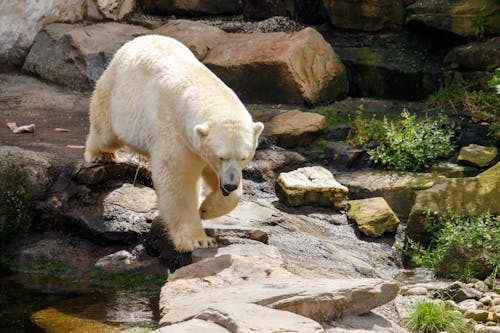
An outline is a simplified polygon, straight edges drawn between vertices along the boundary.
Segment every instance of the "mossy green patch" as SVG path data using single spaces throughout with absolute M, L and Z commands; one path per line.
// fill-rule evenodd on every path
M 101 270 L 95 268 L 86 273 L 90 278 L 99 284 L 103 284 L 105 285 L 110 284 L 117 287 L 122 287 L 142 285 L 143 286 L 152 285 L 156 285 L 160 286 L 164 284 L 168 280 L 169 274 L 157 274 L 149 273 L 131 272 L 109 273 L 102 272 Z
M 36 261 L 33 267 L 34 269 L 40 273 L 52 275 L 59 275 L 69 270 L 69 266 L 65 263 L 57 261 L 57 262 L 40 261 Z

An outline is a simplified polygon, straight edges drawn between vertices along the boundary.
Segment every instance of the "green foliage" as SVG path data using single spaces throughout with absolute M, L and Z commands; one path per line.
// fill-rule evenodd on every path
M 60 262 L 36 261 L 34 265 L 34 269 L 43 273 L 53 275 L 58 275 L 64 273 L 69 270 L 69 268 L 66 263 Z
M 362 146 L 368 144 L 372 142 L 380 142 L 384 137 L 384 132 L 382 126 L 382 121 L 376 119 L 375 115 L 368 119 L 362 116 L 362 110 L 360 109 L 357 113 L 355 118 L 351 120 L 351 130 L 346 141 L 348 143 L 357 146 Z
M 327 125 L 330 126 L 337 125 L 346 124 L 349 120 L 347 116 L 341 114 L 333 104 L 322 106 L 321 106 L 314 109 L 313 111 L 320 114 L 325 116 Z
M 432 238 L 431 242 L 426 247 L 409 239 L 403 252 L 411 257 L 413 264 L 431 269 L 436 269 L 443 261 L 444 256 L 449 247 L 455 244 L 467 244 L 483 253 L 486 260 L 494 269 L 494 271 L 498 271 L 500 266 L 500 252 L 497 245 L 500 244 L 500 217 L 486 213 L 478 217 L 463 217 L 458 215 L 454 212 L 450 210 L 448 218 L 435 218 L 428 214 L 429 223 L 428 223 Z M 470 261 L 456 277 L 462 280 L 470 280 L 474 275 L 473 263 Z
M 461 313 L 443 302 L 425 301 L 416 304 L 407 317 L 403 318 L 404 323 L 412 332 L 427 333 L 447 332 L 452 333 L 462 333 L 471 332 L 472 328 L 465 320 Z
M 377 164 L 389 169 L 400 170 L 410 170 L 415 171 L 429 168 L 437 159 L 449 156 L 454 151 L 455 147 L 452 143 L 452 138 L 455 132 L 454 128 L 447 126 L 443 117 L 437 120 L 428 118 L 418 121 L 415 115 L 410 115 L 406 109 L 401 114 L 401 121 L 389 121 L 385 118 L 380 127 L 383 134 L 378 147 L 367 151 L 371 159 Z
M 473 33 L 476 38 L 483 39 L 488 23 L 486 19 L 483 15 L 479 15 L 473 18 Z

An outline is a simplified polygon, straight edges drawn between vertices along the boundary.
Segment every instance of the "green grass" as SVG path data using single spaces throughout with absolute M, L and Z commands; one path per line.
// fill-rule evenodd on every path
M 318 113 L 325 116 L 326 118 L 326 122 L 328 126 L 341 125 L 347 124 L 348 123 L 350 119 L 348 115 L 343 114 L 336 108 L 334 104 L 329 104 L 331 105 L 320 106 L 310 111 Z
M 450 306 L 442 302 L 438 303 L 431 301 L 425 301 L 416 304 L 407 317 L 403 318 L 403 321 L 408 328 L 413 332 L 426 333 L 435 333 L 445 331 L 449 333 L 462 333 L 471 332 L 471 326 L 465 320 L 461 313 L 454 309 Z
M 414 265 L 423 267 L 434 270 L 442 263 L 446 252 L 452 246 L 459 244 L 465 244 L 482 253 L 485 260 L 490 266 L 493 272 L 498 272 L 500 268 L 500 252 L 497 245 L 500 244 L 500 217 L 486 213 L 478 217 L 468 217 L 460 216 L 450 210 L 449 217 L 434 218 L 429 214 L 427 218 L 431 221 L 428 223 L 432 238 L 431 242 L 426 246 L 408 239 L 405 248 L 403 252 L 409 256 Z M 475 277 L 474 262 L 471 262 L 477 259 L 472 258 L 464 264 L 461 271 L 457 272 L 454 277 L 462 280 L 467 281 Z
M 56 275 L 64 273 L 69 270 L 69 269 L 68 265 L 62 262 L 54 262 L 40 261 L 36 261 L 34 265 L 34 269 L 43 273 L 44 273 L 52 275 Z

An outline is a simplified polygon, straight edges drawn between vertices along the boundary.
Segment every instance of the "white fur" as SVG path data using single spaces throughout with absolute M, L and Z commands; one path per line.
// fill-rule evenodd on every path
M 189 251 L 199 247 L 214 246 L 214 240 L 206 235 L 201 224 L 201 218 L 211 218 L 225 214 L 236 206 L 241 196 L 241 177 L 239 188 L 224 197 L 219 187 L 221 180 L 229 177 L 225 172 L 228 165 L 239 167 L 237 177 L 253 157 L 259 136 L 263 128 L 262 123 L 254 123 L 250 115 L 233 91 L 197 60 L 187 47 L 173 39 L 161 36 L 150 35 L 137 38 L 125 44 L 117 53 L 97 83 L 90 104 L 90 130 L 86 145 L 85 158 L 86 162 L 116 162 L 116 149 L 125 145 L 151 158 L 153 182 L 158 195 L 160 214 L 178 251 Z M 200 206 L 198 201 L 199 193 L 199 181 L 202 177 L 211 192 Z M 230 178 L 234 179 L 234 172 Z

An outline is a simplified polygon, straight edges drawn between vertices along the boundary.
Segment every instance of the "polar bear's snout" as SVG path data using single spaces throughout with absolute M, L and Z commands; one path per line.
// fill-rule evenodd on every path
M 239 167 L 234 159 L 232 160 L 223 162 L 221 175 L 220 176 L 220 187 L 223 195 L 228 196 L 229 194 L 237 189 L 240 183 L 242 175 Z

